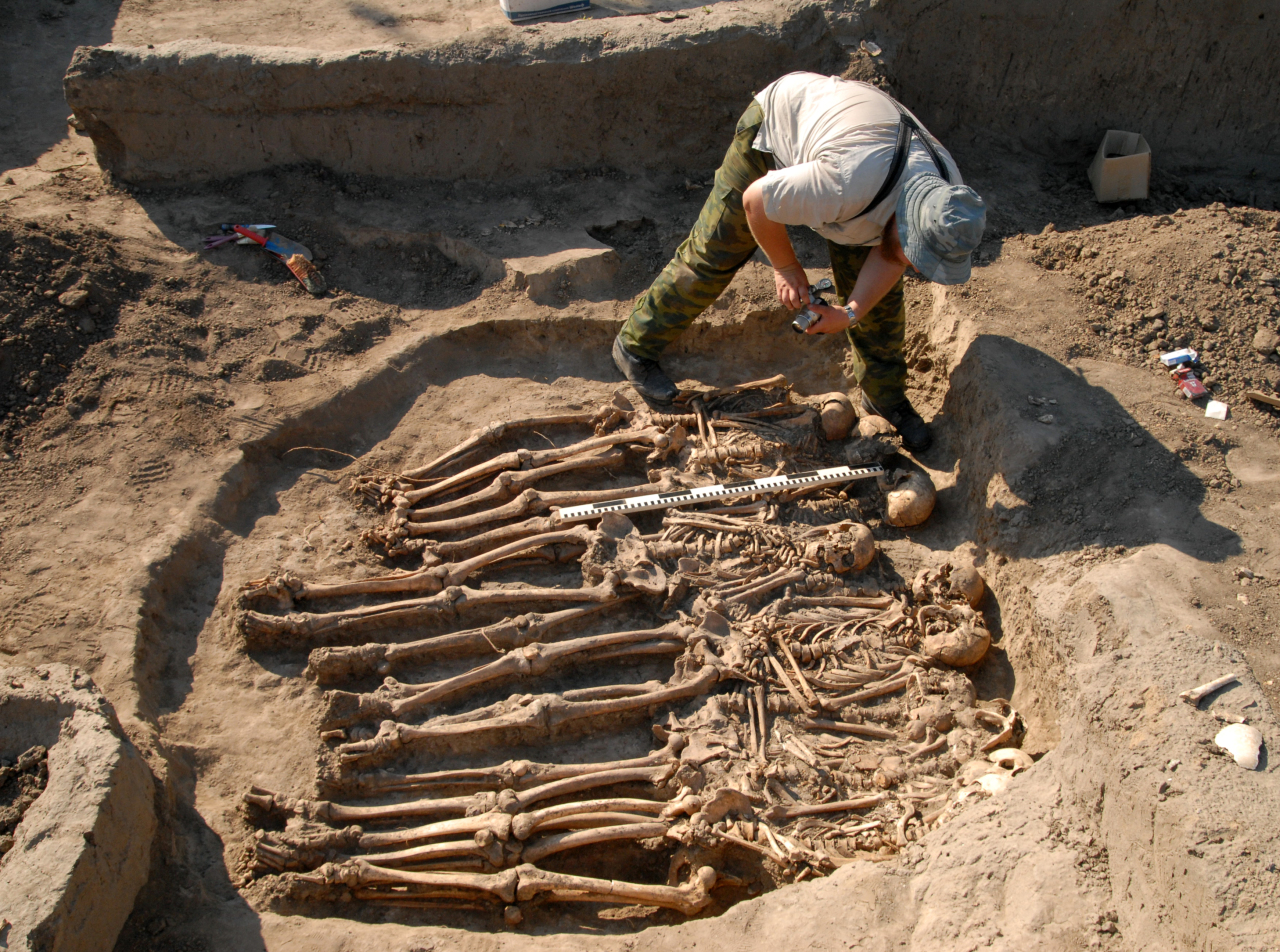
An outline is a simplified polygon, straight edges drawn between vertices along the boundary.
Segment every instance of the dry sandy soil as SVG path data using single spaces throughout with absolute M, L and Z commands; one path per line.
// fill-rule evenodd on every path
M 250 821 L 239 800 L 251 783 L 304 795 L 316 777 L 318 688 L 303 677 L 306 654 L 247 652 L 234 627 L 240 585 L 283 566 L 317 575 L 373 575 L 388 563 L 358 535 L 383 517 L 348 491 L 351 475 L 419 465 L 484 423 L 606 401 L 620 386 L 605 349 L 613 329 L 696 216 L 710 177 L 572 170 L 534 182 L 424 185 L 289 167 L 186 187 L 131 188 L 101 174 L 88 139 L 67 126 L 56 83 L 75 43 L 158 43 L 186 37 L 335 49 L 447 39 L 466 30 L 507 29 L 492 3 L 456 3 L 428 16 L 401 5 L 46 1 L 19 12 L 5 97 L 29 103 L 7 121 L 0 185 L 0 644 L 7 665 L 69 662 L 90 672 L 162 783 L 152 877 L 116 946 L 119 950 L 285 949 L 716 948 L 787 938 L 819 948 L 1149 948 L 1144 930 L 1176 920 L 1177 882 L 1153 899 L 1116 843 L 1161 841 L 1150 829 L 1190 830 L 1165 853 L 1217 862 L 1192 900 L 1236 945 L 1186 925 L 1186 947 L 1266 948 L 1247 923 L 1276 923 L 1277 832 L 1248 827 L 1250 802 L 1275 793 L 1275 764 L 1247 777 L 1205 743 L 1225 718 L 1245 716 L 1274 732 L 1280 673 L 1279 413 L 1242 395 L 1280 389 L 1275 342 L 1280 243 L 1277 183 L 1157 169 L 1151 200 L 1115 209 L 1094 203 L 1083 169 L 1014 155 L 958 152 L 961 168 L 994 209 L 972 282 L 955 290 L 908 284 L 913 397 L 939 438 L 918 460 L 940 488 L 939 512 L 919 531 L 874 525 L 898 579 L 956 552 L 974 558 L 993 592 L 986 607 L 997 645 L 974 679 L 982 698 L 1013 697 L 1029 722 L 1026 748 L 1040 760 L 1013 799 L 992 798 L 885 863 L 857 863 L 770 906 L 741 902 L 720 919 L 640 932 L 645 924 L 551 916 L 530 924 L 527 941 L 480 920 L 333 918 L 282 915 L 242 885 Z M 675 354 L 671 367 L 685 382 L 717 387 L 783 370 L 806 393 L 846 387 L 838 342 L 792 340 L 763 265 L 753 261 Z M 485 263 L 517 259 L 544 234 L 569 232 L 614 248 L 620 263 L 608 286 L 536 301 Z M 221 221 L 269 221 L 313 249 L 331 291 L 316 299 L 256 248 L 200 249 Z M 1199 349 L 1212 391 L 1232 409 L 1224 423 L 1179 396 L 1153 355 L 1177 345 Z M 1150 789 L 1150 815 L 1123 816 L 1084 801 L 1080 777 Z M 1170 697 L 1226 668 L 1245 678 L 1192 721 Z M 604 4 L 595 16 L 674 11 L 708 17 L 701 6 Z M 828 274 L 819 242 L 796 235 L 812 279 Z M 468 253 L 445 255 L 431 235 L 461 239 Z

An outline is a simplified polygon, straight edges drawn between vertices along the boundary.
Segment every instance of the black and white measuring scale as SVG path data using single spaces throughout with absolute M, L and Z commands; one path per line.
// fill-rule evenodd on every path
M 559 512 L 559 521 L 563 523 L 581 521 L 601 516 L 610 512 L 628 513 L 664 509 L 688 504 L 803 488 L 808 488 L 842 483 L 879 476 L 885 471 L 883 465 L 873 464 L 859 467 L 843 466 L 814 470 L 793 474 L 772 476 L 671 492 L 643 495 L 562 508 Z

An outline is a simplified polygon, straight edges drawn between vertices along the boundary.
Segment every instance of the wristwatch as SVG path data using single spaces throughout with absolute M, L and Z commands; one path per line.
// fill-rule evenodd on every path
M 856 311 L 853 306 L 848 304 L 843 308 L 848 316 L 850 327 L 858 323 L 859 318 Z

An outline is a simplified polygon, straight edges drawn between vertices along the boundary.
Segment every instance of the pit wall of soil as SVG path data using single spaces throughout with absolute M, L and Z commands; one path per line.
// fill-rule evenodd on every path
M 716 167 L 735 123 L 753 93 L 778 76 L 796 69 L 841 73 L 866 37 L 883 47 L 878 66 L 893 77 L 903 99 L 953 148 L 1020 150 L 1076 162 L 1088 157 L 1108 127 L 1141 131 L 1163 166 L 1211 166 L 1238 172 L 1280 173 L 1280 135 L 1270 118 L 1280 112 L 1280 75 L 1271 65 L 1280 19 L 1266 0 L 1233 0 L 1208 6 L 1187 0 L 1139 0 L 1121 5 L 1097 0 L 980 0 L 959 5 L 910 0 L 774 4 L 748 1 L 664 25 L 644 16 L 550 24 L 537 33 L 472 34 L 422 49 L 387 48 L 340 53 L 182 41 L 147 49 L 112 46 L 78 48 L 64 80 L 66 99 L 94 142 L 102 167 L 129 181 L 211 179 L 289 163 L 317 162 L 343 172 L 434 179 L 522 177 L 557 168 L 705 170 Z
M 1097 400 L 1086 381 L 1034 350 L 1003 336 L 980 333 L 944 289 L 937 286 L 926 329 L 933 352 L 948 369 L 949 388 L 942 412 L 955 465 L 955 484 L 934 513 L 986 550 L 984 568 L 1000 618 L 999 650 L 1013 672 L 1012 702 L 1028 724 L 1027 749 L 1050 751 L 1035 769 L 1054 763 L 1070 813 L 1092 819 L 1096 835 L 1084 845 L 1105 858 L 1117 931 L 1138 949 L 1267 950 L 1280 930 L 1280 902 L 1274 858 L 1280 851 L 1280 771 L 1268 760 L 1256 772 L 1240 768 L 1211 743 L 1224 723 L 1246 719 L 1272 739 L 1280 725 L 1240 652 L 1220 644 L 1218 631 L 1196 594 L 1205 573 L 1203 563 L 1168 544 L 1148 545 L 1089 568 L 1077 545 L 1060 545 L 1042 525 L 1031 526 L 1025 539 L 1008 516 L 1031 508 L 1019 495 L 1026 474 L 1060 452 L 1067 437 L 1020 414 L 1026 393 L 1056 394 L 1059 415 Z M 1239 674 L 1239 683 L 1193 707 L 1178 694 L 1228 671 Z

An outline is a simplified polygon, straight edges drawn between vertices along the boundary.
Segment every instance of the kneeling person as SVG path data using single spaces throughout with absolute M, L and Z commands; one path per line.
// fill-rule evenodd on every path
M 809 73 L 792 73 L 770 84 L 756 96 L 742 117 L 698 220 L 672 260 L 637 303 L 613 344 L 614 363 L 643 397 L 668 404 L 679 391 L 657 363 L 662 353 L 722 292 L 759 247 L 773 265 L 778 300 L 789 309 L 809 305 L 821 318 L 806 331 L 812 335 L 848 331 L 864 409 L 889 419 L 910 449 L 922 450 L 932 442 L 927 427 L 906 398 L 904 275 L 907 266 L 939 284 L 958 284 L 969 280 L 972 250 L 980 243 L 985 225 L 985 205 L 976 192 L 964 185 L 951 155 L 896 101 L 872 85 Z M 811 302 L 806 278 L 784 226 L 804 224 L 826 238 L 841 308 Z

